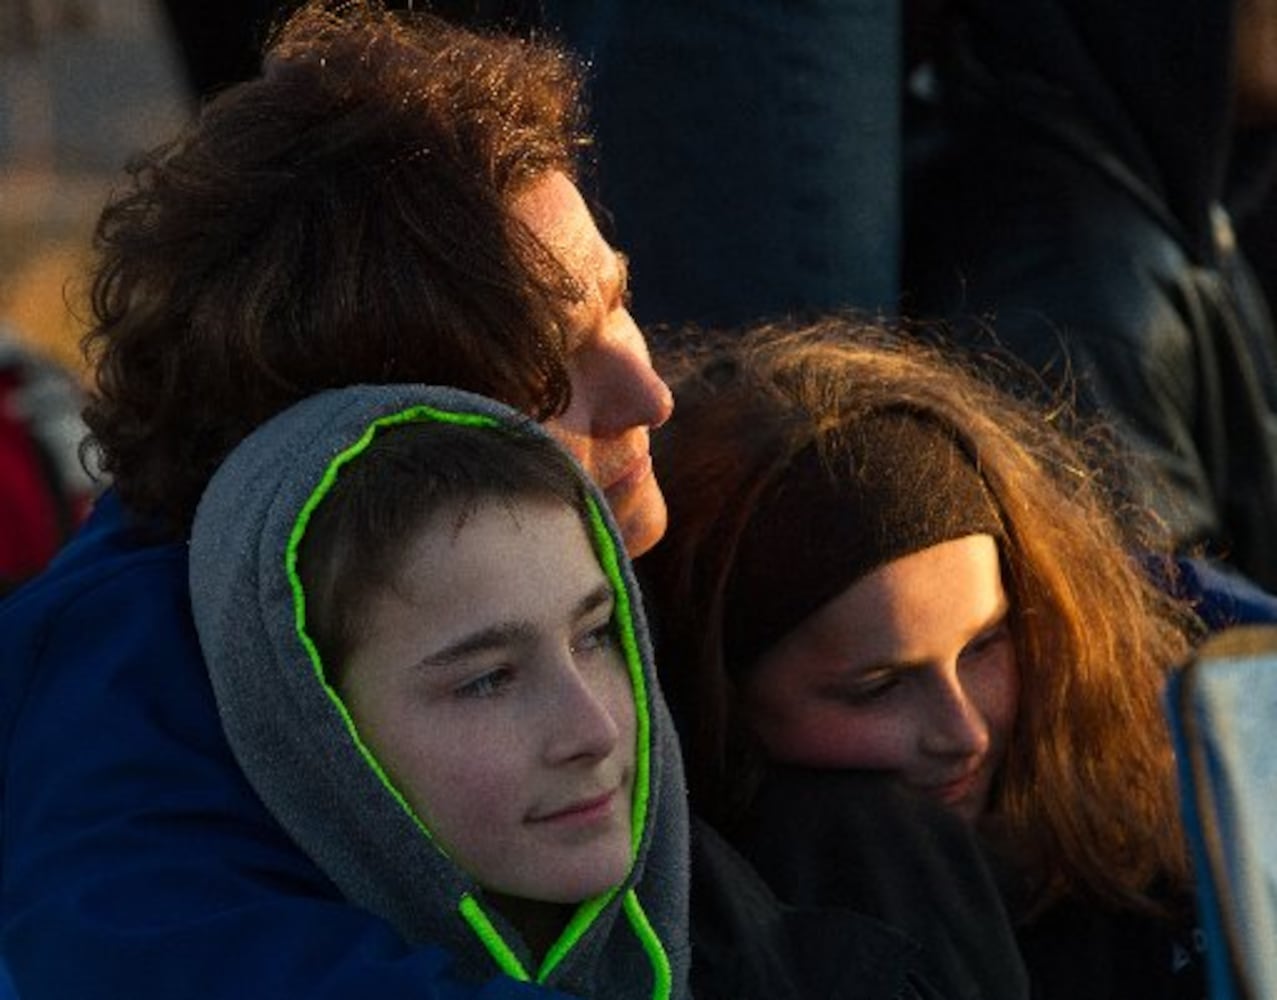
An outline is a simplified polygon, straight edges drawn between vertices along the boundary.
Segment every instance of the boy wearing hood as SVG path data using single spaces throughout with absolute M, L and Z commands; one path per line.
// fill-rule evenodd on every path
M 193 523 L 190 566 L 193 611 L 225 731 L 238 762 L 269 811 L 350 900 L 386 919 L 406 941 L 444 944 L 464 975 L 481 980 L 498 972 L 584 996 L 659 998 L 687 996 L 687 816 L 676 737 L 656 687 L 645 625 L 619 531 L 597 488 L 539 426 L 503 406 L 456 390 L 409 387 L 355 387 L 320 394 L 276 416 L 237 447 L 210 482 Z

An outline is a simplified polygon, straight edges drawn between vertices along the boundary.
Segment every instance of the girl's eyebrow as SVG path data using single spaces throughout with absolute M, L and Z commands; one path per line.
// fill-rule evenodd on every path
M 993 611 L 980 626 L 976 628 L 968 640 L 968 643 L 1005 624 L 1010 614 L 1010 599 L 1004 594 Z
M 420 667 L 447 666 L 478 654 L 530 641 L 535 637 L 537 630 L 532 622 L 520 620 L 512 620 L 492 624 L 465 635 L 426 655 L 417 663 Z M 592 589 L 577 602 L 572 611 L 572 621 L 577 621 L 613 600 L 613 593 L 610 585 L 605 581 Z
M 905 659 L 895 660 L 885 658 L 856 665 L 853 672 L 856 677 L 870 674 L 894 672 L 906 672 L 926 668 L 930 661 Z M 968 635 L 963 644 L 964 649 L 976 640 L 1004 624 L 1010 613 L 1009 600 L 1004 594 L 992 612 Z

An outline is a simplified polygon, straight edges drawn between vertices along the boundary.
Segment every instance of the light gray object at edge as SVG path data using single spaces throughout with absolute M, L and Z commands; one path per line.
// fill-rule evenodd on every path
M 1173 675 L 1166 702 L 1179 758 L 1183 812 L 1196 868 L 1201 925 L 1206 935 L 1208 982 L 1211 1000 L 1268 1000 L 1277 996 L 1277 626 L 1247 626 L 1226 630 L 1204 644 L 1192 662 Z

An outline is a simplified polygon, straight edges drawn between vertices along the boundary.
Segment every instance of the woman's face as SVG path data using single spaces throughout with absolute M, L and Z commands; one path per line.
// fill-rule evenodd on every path
M 771 756 L 782 761 L 818 767 L 881 771 L 974 821 L 986 810 L 1018 708 L 1019 680 L 996 541 L 990 535 L 972 535 L 933 546 L 889 563 L 865 575 L 802 622 L 765 653 L 746 677 L 741 696 L 744 718 Z

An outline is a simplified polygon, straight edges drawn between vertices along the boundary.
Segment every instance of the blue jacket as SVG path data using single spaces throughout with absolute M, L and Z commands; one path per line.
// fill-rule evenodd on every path
M 225 740 L 190 616 L 185 544 L 147 544 L 132 530 L 118 498 L 110 492 L 100 500 L 87 525 L 41 576 L 0 604 L 0 948 L 22 1000 L 144 999 L 198 995 L 203 1000 L 255 998 L 465 1000 L 509 1000 L 560 995 L 498 976 L 477 986 L 462 984 L 449 955 L 438 947 L 410 947 L 383 921 L 343 901 L 338 891 L 271 818 L 243 777 Z

